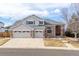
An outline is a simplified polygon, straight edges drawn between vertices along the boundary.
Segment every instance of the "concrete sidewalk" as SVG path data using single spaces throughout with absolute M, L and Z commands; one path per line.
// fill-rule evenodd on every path
M 3 45 L 1 46 L 0 47 L 0 55 L 4 56 L 2 55 L 9 56 L 28 56 L 26 55 L 31 56 L 79 56 L 79 49 L 74 48 L 73 49 L 71 45 L 67 44 L 65 45 L 71 46 L 71 48 L 63 47 L 46 47 L 45 48 L 44 43 L 42 38 L 34 38 L 36 39 L 32 38 L 26 38 L 28 39 L 22 38 L 11 38 L 10 41 L 9 41 Z

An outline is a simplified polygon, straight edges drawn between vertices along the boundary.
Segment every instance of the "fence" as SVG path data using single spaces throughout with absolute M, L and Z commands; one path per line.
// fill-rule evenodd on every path
M 10 32 L 0 32 L 0 37 L 10 37 Z

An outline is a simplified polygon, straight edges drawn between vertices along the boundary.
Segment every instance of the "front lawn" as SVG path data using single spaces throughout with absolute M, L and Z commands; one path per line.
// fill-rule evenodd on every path
M 5 38 L 0 38 L 0 46 L 4 44 L 10 40 L 11 39 Z
M 70 41 L 69 43 L 76 48 L 79 48 L 79 41 Z
M 79 41 L 75 41 L 75 38 L 65 37 L 65 40 L 68 41 L 69 45 L 70 44 L 75 48 L 79 48 Z
M 53 38 L 52 39 L 48 38 L 46 39 L 44 39 L 44 45 L 47 46 L 58 47 L 64 47 L 65 46 L 63 42 L 61 40 L 57 40 Z

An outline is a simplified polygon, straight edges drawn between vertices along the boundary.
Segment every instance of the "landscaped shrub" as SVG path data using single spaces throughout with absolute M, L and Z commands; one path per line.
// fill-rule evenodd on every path
M 70 32 L 71 31 L 66 31 L 65 34 L 65 36 L 70 37 L 75 37 L 74 33 Z
M 77 38 L 79 38 L 79 33 L 77 33 Z

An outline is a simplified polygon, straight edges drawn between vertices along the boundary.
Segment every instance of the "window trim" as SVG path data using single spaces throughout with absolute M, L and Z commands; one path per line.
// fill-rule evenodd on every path
M 44 21 L 40 21 L 39 21 L 39 25 L 43 25 L 44 25 Z M 40 22 L 41 22 L 43 23 L 41 24 Z
M 52 30 L 50 29 L 48 29 L 47 32 L 48 33 L 52 33 L 52 32 Z M 51 32 L 48 32 L 50 30 L 51 31 Z
M 35 22 L 31 20 L 27 21 L 25 21 L 27 22 L 25 23 L 30 25 L 31 24 L 35 24 Z M 30 23 L 31 22 L 33 23 Z

